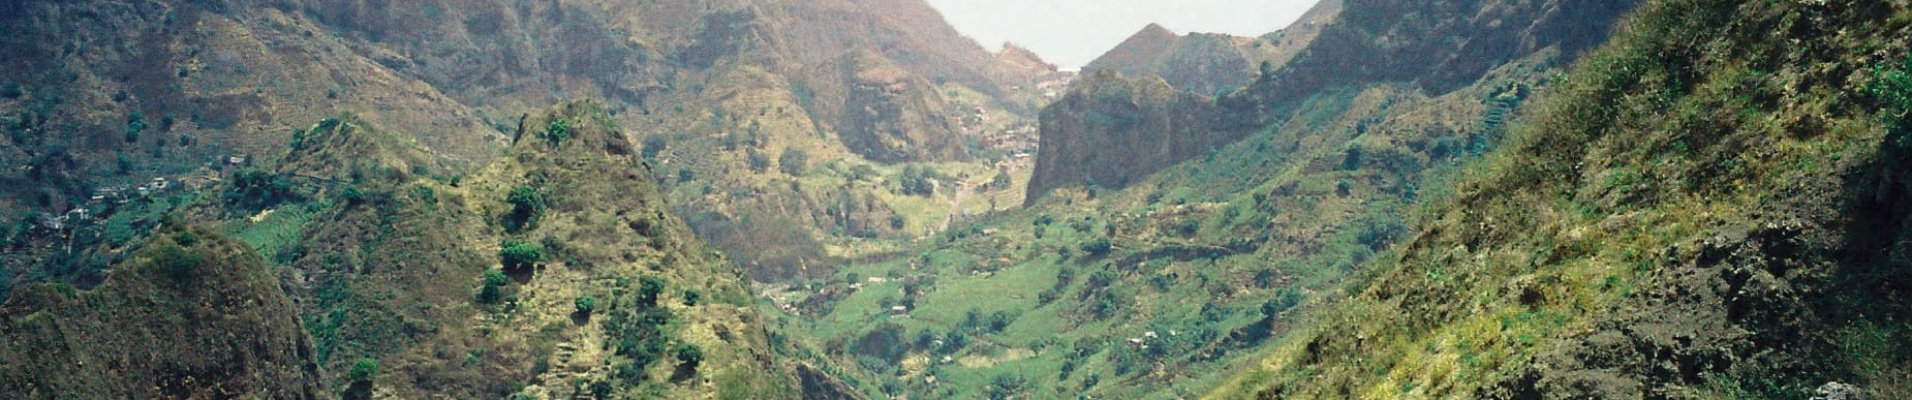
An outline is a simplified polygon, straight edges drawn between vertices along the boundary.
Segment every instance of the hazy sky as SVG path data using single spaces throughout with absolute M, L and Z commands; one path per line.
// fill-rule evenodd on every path
M 1070 70 L 1089 62 L 1150 23 L 1158 23 L 1178 33 L 1199 32 L 1216 32 L 1247 36 L 1257 36 L 1284 28 L 1312 7 L 1316 0 L 928 0 L 958 29 L 994 52 L 1005 41 L 1015 42 L 1035 51 L 1049 61 Z

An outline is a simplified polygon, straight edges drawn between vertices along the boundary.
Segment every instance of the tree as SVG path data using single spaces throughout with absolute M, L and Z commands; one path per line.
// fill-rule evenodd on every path
M 577 312 L 588 315 L 595 311 L 596 301 L 592 296 L 582 296 L 576 298 L 574 302 Z
M 668 144 L 664 138 L 660 136 L 649 136 L 644 139 L 642 146 L 641 153 L 644 159 L 649 160 L 654 159 L 660 154 L 668 148 Z
M 803 149 L 791 148 L 785 150 L 778 160 L 780 170 L 786 174 L 794 176 L 801 175 L 804 170 L 808 167 L 808 155 Z
M 704 355 L 700 348 L 692 344 L 687 343 L 679 346 L 676 353 L 676 357 L 681 363 L 689 368 L 694 369 L 698 367 L 704 360 Z
M 750 169 L 757 172 L 763 172 L 767 170 L 772 162 L 768 155 L 755 149 L 750 149 L 747 153 L 747 161 Z
M 505 200 L 513 206 L 512 212 L 506 217 L 506 229 L 512 231 L 520 231 L 533 225 L 541 216 L 547 204 L 547 199 L 541 191 L 530 185 L 519 185 L 510 190 Z
M 695 306 L 699 304 L 701 300 L 701 292 L 694 289 L 685 289 L 682 296 L 683 296 L 682 301 L 685 306 Z
M 514 239 L 507 239 L 501 247 L 499 255 L 505 268 L 511 270 L 519 270 L 533 266 L 546 260 L 545 250 L 542 246 L 532 243 L 525 242 Z
M 377 376 L 379 372 L 379 364 L 376 359 L 362 358 L 352 364 L 348 373 L 349 378 L 354 382 L 372 382 Z
M 1113 246 L 1111 240 L 1107 237 L 1098 237 L 1098 238 L 1085 242 L 1080 245 L 1080 249 L 1084 252 L 1097 257 L 1106 255 L 1111 251 Z
M 658 304 L 657 301 L 667 284 L 663 279 L 652 276 L 644 276 L 640 278 L 640 286 L 637 300 L 640 305 L 646 308 L 654 307 Z
M 547 126 L 544 138 L 550 146 L 554 148 L 559 147 L 566 141 L 572 137 L 572 126 L 565 118 L 554 118 Z
M 504 296 L 503 291 L 504 287 L 509 284 L 509 278 L 500 270 L 492 269 L 486 271 L 482 276 L 482 285 L 481 290 L 478 296 L 478 302 L 485 304 L 495 304 L 503 299 Z

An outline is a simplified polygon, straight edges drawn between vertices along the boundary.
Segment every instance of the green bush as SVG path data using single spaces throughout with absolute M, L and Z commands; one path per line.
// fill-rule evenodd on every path
M 524 269 L 546 261 L 545 249 L 539 245 L 508 238 L 502 245 L 499 255 L 505 268 L 512 270 Z
M 780 170 L 786 174 L 794 176 L 801 175 L 804 170 L 808 168 L 808 155 L 804 150 L 792 148 L 785 150 L 778 160 Z
M 649 136 L 643 140 L 641 152 L 643 158 L 647 160 L 652 160 L 668 148 L 668 143 L 662 136 Z
M 590 296 L 582 296 L 576 298 L 574 302 L 577 312 L 584 314 L 590 314 L 596 309 L 596 300 Z
M 1092 240 L 1082 243 L 1079 247 L 1082 251 L 1096 257 L 1104 256 L 1111 252 L 1113 247 L 1112 241 L 1107 237 L 1099 237 Z
M 640 278 L 640 286 L 637 301 L 639 305 L 645 308 L 652 308 L 658 305 L 658 299 L 668 283 L 660 278 L 652 276 L 644 276 Z
M 509 284 L 509 277 L 504 274 L 501 270 L 495 269 L 491 269 L 486 271 L 482 276 L 482 286 L 478 296 L 478 302 L 485 304 L 495 304 L 504 299 L 504 287 Z
M 372 382 L 377 376 L 379 372 L 379 364 L 375 359 L 365 358 L 361 358 L 352 364 L 349 370 L 348 375 L 353 382 Z
M 563 143 L 571 138 L 573 133 L 571 123 L 563 118 L 554 118 L 548 125 L 545 133 L 544 138 L 550 146 L 554 148 L 562 146 Z
M 512 205 L 512 211 L 506 218 L 506 229 L 515 232 L 524 230 L 534 225 L 541 216 L 547 205 L 547 199 L 541 191 L 530 185 L 519 185 L 510 190 L 505 200 Z
M 701 300 L 701 292 L 693 289 L 686 289 L 683 293 L 682 303 L 686 306 L 695 306 L 699 304 Z
M 676 358 L 683 364 L 693 369 L 699 366 L 705 359 L 704 355 L 700 348 L 692 344 L 685 343 L 679 346 L 676 353 Z
M 21 84 L 15 81 L 7 81 L 0 84 L 0 98 L 11 99 L 18 98 L 24 96 L 25 92 Z
M 758 172 L 762 172 L 767 171 L 770 166 L 772 161 L 768 155 L 755 149 L 750 149 L 747 154 L 748 167 L 752 170 Z
M 176 281 L 184 281 L 193 277 L 197 268 L 205 262 L 204 256 L 175 244 L 160 244 L 153 253 L 153 261 L 160 271 Z M 190 242 L 190 236 L 180 235 L 179 242 Z

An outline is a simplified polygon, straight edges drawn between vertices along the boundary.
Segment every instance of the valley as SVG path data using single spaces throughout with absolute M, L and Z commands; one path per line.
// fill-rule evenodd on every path
M 1287 28 L 1252 37 L 1146 26 L 1076 72 L 1012 42 L 988 51 L 923 1 L 823 0 L 480 0 L 78 1 L 24 0 L 0 6 L 0 257 L 0 398 L 1017 399 L 1576 399 L 1885 399 L 1906 397 L 1912 334 L 1907 312 L 1906 112 L 1912 109 L 1912 7 L 1901 1 L 1320 1 Z

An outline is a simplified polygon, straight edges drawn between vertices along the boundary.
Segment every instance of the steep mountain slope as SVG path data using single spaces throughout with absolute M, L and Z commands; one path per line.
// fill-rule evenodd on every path
M 1865 395 L 1869 398 L 1903 398 L 1910 393 L 1903 380 L 1912 328 L 1905 325 L 1907 185 L 1903 177 L 1911 86 L 1907 36 L 1912 10 L 1892 2 L 1752 2 L 1656 0 L 1629 19 L 1619 38 L 1582 64 L 1518 132 L 1514 144 L 1458 187 L 1452 200 L 1430 210 L 1421 232 L 1311 323 L 1213 398 L 1794 398 Z
M 78 290 L 66 285 L 45 285 L 24 289 L 0 307 L 0 393 L 19 399 L 101 398 L 155 398 L 206 399 L 244 397 L 291 399 L 330 399 L 313 356 L 313 344 L 300 325 L 294 305 L 282 292 L 267 263 L 244 245 L 208 231 L 169 221 L 144 247 L 113 268 L 105 283 L 91 290 Z

